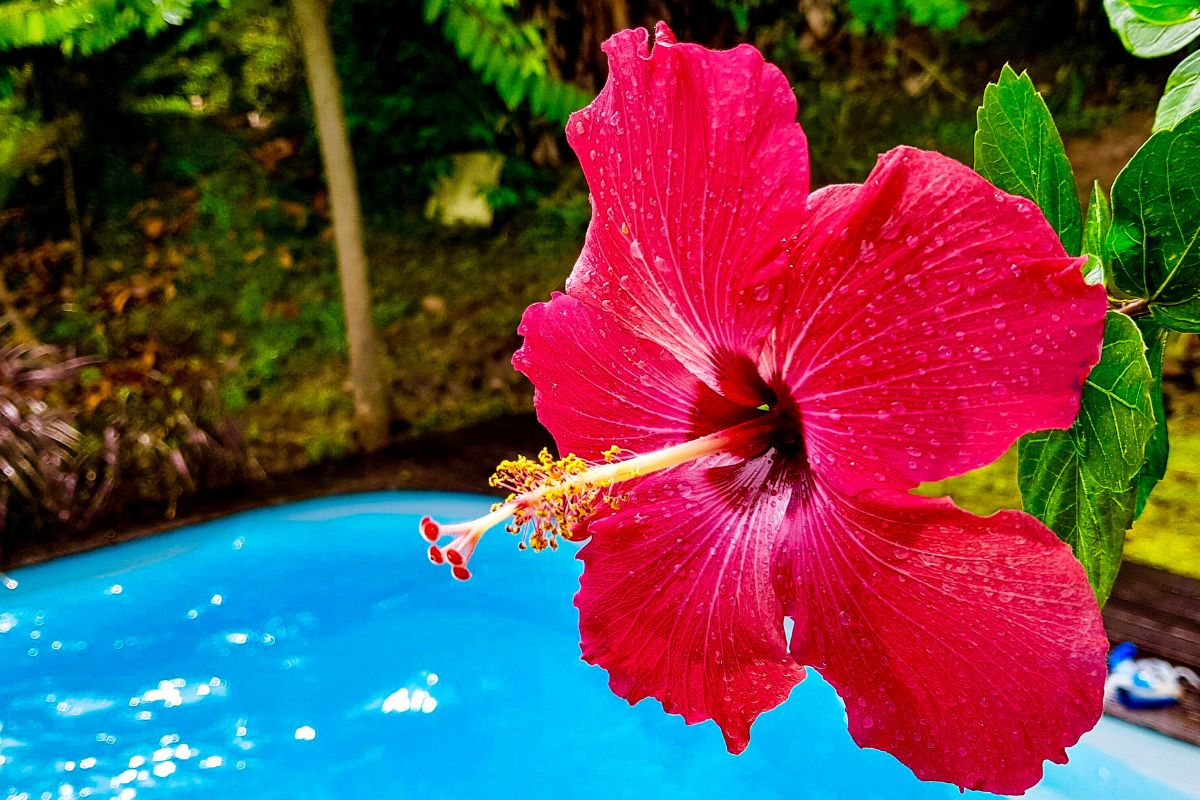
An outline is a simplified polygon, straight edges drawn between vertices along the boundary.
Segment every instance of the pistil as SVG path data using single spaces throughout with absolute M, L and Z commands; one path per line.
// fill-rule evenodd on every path
M 523 457 L 500 463 L 489 484 L 511 490 L 505 502 L 494 504 L 490 513 L 471 521 L 444 525 L 427 516 L 420 521 L 421 535 L 431 543 L 428 555 L 433 564 L 450 564 L 453 577 L 464 581 L 471 576 L 467 564 L 483 534 L 503 522 L 510 533 L 526 535 L 519 546 L 538 550 L 557 547 L 558 538 L 575 539 L 580 527 L 603 506 L 616 507 L 622 498 L 613 488 L 622 483 L 679 466 L 716 453 L 743 450 L 765 444 L 770 433 L 780 424 L 777 415 L 765 414 L 721 431 L 645 454 L 634 455 L 615 447 L 605 452 L 605 462 L 591 463 L 571 454 L 557 461 L 545 449 L 535 460 Z M 449 535 L 450 543 L 438 546 L 438 542 Z

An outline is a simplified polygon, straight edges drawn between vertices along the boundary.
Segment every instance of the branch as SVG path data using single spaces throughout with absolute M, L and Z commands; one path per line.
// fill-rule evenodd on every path
M 1125 314 L 1133 318 L 1144 316 L 1149 313 L 1148 302 L 1146 299 L 1139 298 L 1122 302 L 1115 309 L 1120 313 Z

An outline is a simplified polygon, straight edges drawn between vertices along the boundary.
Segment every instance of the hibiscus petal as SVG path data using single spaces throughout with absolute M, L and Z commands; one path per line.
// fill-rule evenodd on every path
M 593 103 L 570 118 L 566 137 L 581 161 L 592 194 L 593 214 L 583 251 L 567 284 L 568 293 L 610 313 L 634 331 L 661 344 L 720 392 L 755 406 L 763 401 L 755 363 L 779 300 L 779 275 L 786 262 L 784 239 L 795 233 L 804 215 L 808 184 L 807 142 L 796 118 L 796 100 L 784 75 L 749 45 L 718 52 L 691 44 L 678 44 L 663 25 L 651 52 L 646 30 L 624 30 L 603 45 L 611 66 L 608 82 Z
M 843 186 L 816 193 L 795 253 L 796 279 L 790 281 L 780 326 L 773 368 L 799 408 L 811 463 L 848 493 L 874 486 L 905 488 L 965 472 L 994 461 L 1024 432 L 1069 427 L 1078 412 L 1082 383 L 1099 354 L 1106 300 L 1104 288 L 1084 283 L 1079 259 L 1068 257 L 1040 211 L 1029 201 L 1002 193 L 965 166 L 934 153 L 901 147 L 883 156 L 865 184 L 855 190 Z
M 851 735 L 860 745 L 892 752 L 920 778 L 1002 793 L 1021 793 L 1040 779 L 1044 759 L 1065 763 L 1065 750 L 1096 723 L 1101 712 L 1107 643 L 1096 601 L 1082 569 L 1067 546 L 1032 516 L 1010 510 L 980 519 L 946 501 L 880 489 L 849 500 L 816 484 L 806 503 L 794 509 L 792 527 L 778 549 L 780 589 L 795 624 L 791 647 L 798 662 L 816 667 L 845 700 Z
M 599 461 L 603 452 L 616 444 L 640 454 L 703 435 L 745 419 L 750 412 L 727 401 L 707 387 L 660 346 L 634 336 L 610 317 L 571 297 L 555 293 L 549 303 L 534 304 L 525 311 L 519 330 L 526 340 L 513 359 L 514 366 L 534 383 L 537 417 L 552 434 L 560 451 Z
M 585 566 L 576 603 L 580 611 L 583 658 L 608 670 L 612 690 L 632 704 L 651 696 L 661 701 L 666 712 L 682 715 L 687 725 L 711 718 L 721 727 L 731 752 L 740 752 L 747 746 L 751 722 L 762 712 L 782 703 L 805 672 L 788 656 L 779 599 L 773 589 L 769 570 L 772 544 L 779 532 L 790 493 L 789 471 L 767 456 L 751 461 L 713 467 L 715 457 L 644 480 L 621 509 L 592 524 L 592 538 L 578 553 Z

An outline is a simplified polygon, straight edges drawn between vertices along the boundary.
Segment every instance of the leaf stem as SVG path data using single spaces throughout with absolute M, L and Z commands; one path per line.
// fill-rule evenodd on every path
M 1115 310 L 1132 318 L 1144 316 L 1149 313 L 1148 302 L 1145 298 L 1136 298 L 1136 299 L 1120 302 Z

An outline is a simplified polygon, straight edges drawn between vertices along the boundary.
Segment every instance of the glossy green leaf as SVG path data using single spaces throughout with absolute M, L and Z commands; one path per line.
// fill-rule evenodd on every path
M 1060 137 L 1049 110 L 1027 74 L 1018 75 L 1006 64 L 998 80 L 985 88 L 983 102 L 977 114 L 978 126 L 974 142 L 975 170 L 1003 191 L 1023 196 L 1037 203 L 1069 252 L 1074 255 L 1080 253 L 1082 226 L 1079 199 L 1072 172 Z
M 1155 426 L 1150 386 L 1152 377 L 1141 334 L 1131 318 L 1112 311 L 1107 316 L 1102 357 L 1085 382 L 1079 415 L 1071 429 L 1046 431 L 1024 437 L 1020 442 L 1018 478 L 1025 510 L 1035 515 L 1070 545 L 1083 566 L 1101 604 L 1107 599 L 1119 568 L 1126 530 L 1132 525 L 1138 492 L 1133 482 L 1143 466 L 1146 446 Z
M 1126 0 L 1131 10 L 1143 21 L 1162 26 L 1173 25 L 1193 20 L 1200 19 L 1200 5 L 1192 0 Z
M 1105 243 L 1111 224 L 1111 206 L 1099 182 L 1095 180 L 1087 211 L 1084 217 L 1084 225 L 1082 245 L 1082 253 L 1088 256 L 1088 261 L 1084 268 L 1086 281 L 1091 284 L 1101 284 L 1105 282 L 1107 271 L 1107 254 L 1105 248 Z
M 1104 0 L 1104 7 L 1112 27 L 1122 41 L 1126 49 L 1133 54 L 1140 57 L 1156 57 L 1176 52 L 1200 35 L 1200 21 L 1191 21 L 1175 25 L 1163 26 L 1149 23 L 1139 18 L 1130 5 L 1129 0 Z
M 1159 131 L 1147 141 L 1117 177 L 1112 192 L 1112 225 L 1105 245 L 1111 258 L 1112 282 L 1123 294 L 1148 300 L 1153 314 L 1163 325 L 1187 331 L 1195 327 L 1200 295 L 1200 179 L 1200 115 L 1192 115 L 1170 130 Z
M 1135 519 L 1140 516 L 1155 486 L 1165 475 L 1169 452 L 1169 441 L 1163 394 L 1162 377 L 1167 331 L 1151 318 L 1143 317 L 1136 321 L 1147 349 L 1146 356 L 1152 375 L 1152 381 L 1150 387 L 1152 407 L 1156 422 L 1154 430 L 1147 443 L 1144 456 L 1145 462 L 1134 479 L 1136 494 Z
M 1158 106 L 1153 128 L 1154 132 L 1171 129 L 1190 114 L 1200 108 L 1200 50 L 1184 59 L 1173 71 L 1169 78 L 1163 95 Z
M 1169 305 L 1152 304 L 1150 307 L 1153 319 L 1160 325 L 1171 330 L 1187 333 L 1200 333 L 1200 297 L 1184 303 Z

